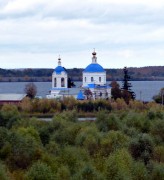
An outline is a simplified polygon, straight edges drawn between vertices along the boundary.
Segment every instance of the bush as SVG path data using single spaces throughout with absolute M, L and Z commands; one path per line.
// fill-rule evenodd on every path
M 5 166 L 0 163 L 0 179 L 3 180 L 9 180 L 9 178 L 5 168 Z
M 55 178 L 55 177 L 51 169 L 48 165 L 41 162 L 37 162 L 33 164 L 29 170 L 26 175 L 26 179 L 29 180 L 54 180 Z
M 159 146 L 155 147 L 153 154 L 153 158 L 156 162 L 163 163 L 164 163 L 164 146 L 160 145 L 162 146 Z
M 11 146 L 10 150 L 10 154 L 7 159 L 7 162 L 10 168 L 10 169 L 14 170 L 15 169 L 25 169 L 31 165 L 33 161 L 39 159 L 41 155 L 42 150 L 40 146 L 36 140 L 32 137 L 28 136 L 27 137 L 23 137 L 21 134 L 17 133 L 11 133 L 9 141 Z
M 145 166 L 142 162 L 135 162 L 133 166 L 132 167 L 133 180 L 147 180 L 149 178 L 147 170 Z
M 107 112 L 102 111 L 98 113 L 96 123 L 97 126 L 100 131 L 106 132 L 110 130 L 119 130 L 120 128 L 120 124 L 121 126 L 119 118 L 114 113 L 110 114 L 105 113 Z
M 131 140 L 130 144 L 129 145 L 129 150 L 133 158 L 137 160 L 138 159 L 139 159 L 143 160 L 145 164 L 147 164 L 151 158 L 153 153 L 154 147 L 153 141 L 151 137 L 147 134 L 140 134 L 139 136 Z
M 83 179 L 88 180 L 102 180 L 104 179 L 103 175 L 98 172 L 91 164 L 85 164 L 85 165 L 80 171 L 75 174 L 75 176 L 73 176 L 73 180 L 77 180 L 75 179 L 81 180 L 85 180 Z
M 133 162 L 132 158 L 128 152 L 127 150 L 123 149 L 119 150 L 117 150 L 117 151 L 110 155 L 106 162 L 106 172 L 105 170 L 106 179 L 116 180 L 120 179 L 123 180 L 132 179 L 132 175 L 131 168 L 133 166 Z
M 163 120 L 155 120 L 157 121 L 153 121 L 150 129 L 150 133 L 154 136 L 155 136 L 158 141 L 159 142 L 163 142 L 164 140 L 164 124 Z
M 4 104 L 0 112 L 0 126 L 4 126 L 8 128 L 11 128 L 16 121 L 20 120 L 20 113 L 18 112 L 18 108 L 14 105 L 5 104 L 5 106 Z
M 107 156 L 111 153 L 118 150 L 119 149 L 123 148 L 128 146 L 129 139 L 130 138 L 121 132 L 119 131 L 110 131 L 109 133 L 104 136 L 101 140 L 100 144 L 101 148 L 101 152 L 102 156 Z
M 164 178 L 164 164 L 154 164 L 154 166 L 151 176 L 151 180 L 163 180 Z

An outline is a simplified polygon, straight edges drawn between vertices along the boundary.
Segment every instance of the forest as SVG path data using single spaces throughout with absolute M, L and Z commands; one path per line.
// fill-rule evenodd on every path
M 20 104 L 16 105 L 6 104 L 0 107 L 0 179 L 3 180 L 64 180 L 118 180 L 164 180 L 164 106 L 151 102 L 145 104 L 139 101 L 131 100 L 127 103 L 122 99 L 110 100 L 78 101 L 72 98 L 64 98 L 63 100 L 33 99 L 25 98 Z M 96 117 L 96 121 L 78 121 L 78 117 Z M 42 121 L 46 117 L 51 117 L 52 121 Z
M 4 69 L 0 69 L 0 82 L 11 82 L 9 81 L 16 82 L 24 82 L 36 81 L 34 82 L 41 81 L 39 82 L 51 81 L 51 77 L 53 70 L 54 69 L 30 69 L 26 68 L 28 69 L 7 69 L 9 70 Z M 128 67 L 129 73 L 131 77 L 131 80 L 136 81 L 155 80 L 164 80 L 164 66 L 151 66 L 147 67 L 135 68 Z M 110 81 L 116 80 L 117 81 L 121 81 L 123 76 L 123 69 L 105 69 L 107 73 L 107 80 Z M 82 81 L 82 75 L 83 69 L 75 68 L 71 69 L 67 69 L 67 71 L 70 77 L 73 81 Z

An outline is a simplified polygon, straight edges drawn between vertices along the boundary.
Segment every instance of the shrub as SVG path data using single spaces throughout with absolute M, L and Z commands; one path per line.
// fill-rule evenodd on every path
M 71 175 L 68 167 L 63 165 L 64 166 L 62 166 L 58 169 L 57 174 L 56 176 L 57 180 L 67 180 L 71 179 Z
M 116 114 L 112 113 L 113 114 L 107 114 L 106 112 L 102 111 L 98 113 L 96 123 L 97 126 L 100 131 L 106 132 L 110 130 L 119 130 L 120 126 L 120 121 Z
M 119 150 L 117 150 L 117 151 L 110 155 L 106 162 L 106 172 L 105 170 L 106 179 L 116 180 L 120 179 L 123 180 L 132 179 L 132 175 L 131 168 L 133 164 L 133 162 L 132 158 L 128 152 L 127 150 L 123 149 Z
M 5 166 L 0 163 L 0 179 L 3 180 L 9 180 L 9 178 L 5 168 Z
M 33 161 L 39 159 L 41 155 L 42 150 L 41 149 L 40 144 L 38 144 L 38 142 L 31 137 L 30 136 L 24 137 L 21 134 L 17 133 L 11 133 L 9 141 L 11 145 L 11 150 L 10 154 L 7 159 L 7 162 L 11 170 L 12 169 L 25 169 L 31 165 Z
M 147 170 L 145 166 L 142 162 L 135 162 L 133 166 L 132 167 L 133 180 L 147 180 L 149 178 Z
M 14 123 L 19 120 L 20 120 L 20 113 L 18 112 L 18 108 L 14 105 L 5 104 L 5 106 L 4 104 L 0 112 L 0 126 L 4 126 L 8 128 L 11 128 Z
M 131 111 L 130 111 L 124 119 L 123 121 L 125 122 L 127 126 L 131 128 L 132 127 L 139 131 L 143 133 L 147 133 L 148 132 L 150 127 L 150 123 L 143 113 L 139 113 Z
M 151 180 L 163 180 L 164 178 L 164 164 L 154 164 L 153 170 L 151 176 Z
M 29 180 L 54 180 L 55 178 L 55 177 L 51 169 L 48 165 L 41 162 L 37 162 L 33 164 L 29 170 L 26 175 L 26 179 Z
M 75 179 L 81 180 L 85 180 L 83 179 L 88 180 L 102 180 L 104 179 L 103 175 L 98 172 L 91 164 L 84 164 L 86 165 L 82 168 L 81 169 L 80 171 L 75 174 L 75 176 L 73 176 L 73 180 L 77 180 Z
M 155 120 L 157 121 L 153 121 L 151 125 L 150 132 L 152 135 L 156 137 L 156 140 L 157 138 L 159 143 L 160 141 L 163 142 L 164 140 L 164 124 L 163 120 Z
M 107 156 L 111 153 L 115 151 L 124 147 L 127 147 L 128 145 L 129 139 L 130 138 L 121 132 L 119 131 L 111 131 L 105 135 L 101 140 L 100 144 L 101 148 L 101 152 L 102 156 Z
M 153 154 L 153 158 L 156 162 L 163 163 L 164 163 L 164 146 L 160 145 L 162 146 L 159 146 L 155 147 Z
M 138 159 L 139 159 L 143 160 L 145 164 L 147 164 L 152 156 L 153 151 L 154 147 L 153 141 L 151 137 L 147 134 L 140 134 L 139 136 L 131 140 L 130 144 L 129 145 L 129 150 L 133 158 L 137 160 Z

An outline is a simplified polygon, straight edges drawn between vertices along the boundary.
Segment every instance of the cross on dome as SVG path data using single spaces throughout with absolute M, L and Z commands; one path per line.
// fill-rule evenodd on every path
M 59 54 L 58 62 L 58 66 L 61 66 L 61 59 Z
M 93 55 L 92 59 L 92 63 L 97 63 L 97 59 L 95 49 L 94 47 L 94 50 L 92 54 Z

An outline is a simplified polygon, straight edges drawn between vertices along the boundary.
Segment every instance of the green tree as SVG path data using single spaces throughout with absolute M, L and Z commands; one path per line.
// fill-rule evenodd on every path
M 42 148 L 38 142 L 30 135 L 24 136 L 22 136 L 22 133 L 12 132 L 14 133 L 11 133 L 9 141 L 11 145 L 10 152 L 9 156 L 7 157 L 7 161 L 10 168 L 10 169 L 14 170 L 15 169 L 25 169 L 31 165 L 34 160 L 38 160 L 41 156 L 42 152 Z
M 128 94 L 130 94 L 130 98 L 134 100 L 135 98 L 135 94 L 131 89 L 132 86 L 130 82 L 129 84 L 130 78 L 127 67 L 124 67 L 123 72 L 124 72 L 123 85 L 122 89 L 124 90 L 124 97 L 123 97 L 125 100 L 126 101 L 128 97 Z
M 153 170 L 151 176 L 151 180 L 163 180 L 164 178 L 164 164 L 160 163 L 162 164 L 154 164 Z
M 132 158 L 128 152 L 127 150 L 123 149 L 119 150 L 117 150 L 117 151 L 110 155 L 106 162 L 106 172 L 105 170 L 106 179 L 116 180 L 120 179 L 123 180 L 132 179 L 132 175 L 131 168 L 133 166 L 133 162 Z
M 112 86 L 111 90 L 111 94 L 113 99 L 116 100 L 117 98 L 121 98 L 122 96 L 122 95 L 121 91 L 120 86 L 116 81 L 112 81 L 111 84 L 111 88 Z
M 0 163 L 0 179 L 3 180 L 9 180 L 9 177 L 6 170 L 5 166 Z
M 157 103 L 163 104 L 162 103 L 164 104 L 164 88 L 161 88 L 161 89 L 158 95 L 153 96 L 153 100 Z
M 4 104 L 0 112 L 0 126 L 4 126 L 8 128 L 11 128 L 16 121 L 20 120 L 20 114 L 17 107 L 14 105 L 5 104 L 5 106 Z
M 33 164 L 29 170 L 26 175 L 27 180 L 54 180 L 56 179 L 54 174 L 53 173 L 51 169 L 47 164 L 41 162 L 37 162 Z
M 150 160 L 152 158 L 154 147 L 153 141 L 151 137 L 147 134 L 140 134 L 137 138 L 133 138 L 130 143 L 129 146 L 129 150 L 131 154 L 134 159 L 139 160 L 137 159 L 143 160 L 143 161 L 146 165 Z
M 132 167 L 133 180 L 147 180 L 149 178 L 147 169 L 146 168 L 144 164 L 145 163 L 139 162 L 135 162 L 133 166 Z

